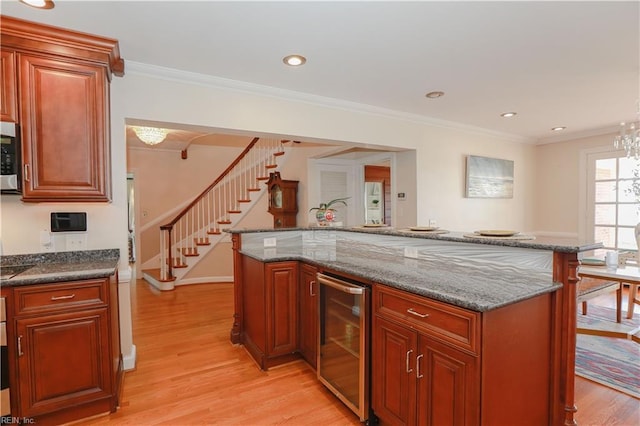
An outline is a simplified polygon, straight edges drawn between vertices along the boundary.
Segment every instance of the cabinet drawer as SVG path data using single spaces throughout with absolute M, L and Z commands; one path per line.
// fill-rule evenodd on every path
M 86 308 L 91 307 L 106 306 L 108 301 L 106 280 L 102 279 L 52 284 L 26 286 L 22 288 L 16 287 L 14 291 L 15 305 L 15 315 L 20 315 L 47 312 L 52 312 L 77 308 Z
M 415 329 L 453 344 L 476 354 L 478 353 L 478 341 L 480 321 L 480 314 L 475 312 L 460 308 L 437 301 L 408 293 L 381 285 L 376 285 L 374 293 L 374 309 L 376 314 L 401 322 Z

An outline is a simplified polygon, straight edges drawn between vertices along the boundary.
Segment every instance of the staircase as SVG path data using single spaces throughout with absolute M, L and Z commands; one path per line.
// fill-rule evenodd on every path
M 160 290 L 173 290 L 181 278 L 225 237 L 224 229 L 232 227 L 250 210 L 266 189 L 265 183 L 269 178 L 269 174 L 275 172 L 278 166 L 277 159 L 282 164 L 286 152 L 281 140 L 254 138 L 238 157 L 234 160 L 220 176 L 169 222 L 160 227 L 160 252 L 158 256 L 159 268 L 143 270 L 142 275 L 145 280 Z

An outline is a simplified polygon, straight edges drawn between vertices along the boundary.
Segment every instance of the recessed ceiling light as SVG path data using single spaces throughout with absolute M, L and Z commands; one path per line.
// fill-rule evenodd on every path
M 441 91 L 434 91 L 430 92 L 425 95 L 427 98 L 434 99 L 442 97 L 445 93 Z
M 514 116 L 518 114 L 515 112 L 506 112 L 499 115 L 504 118 L 509 118 Z
M 44 9 L 51 9 L 55 6 L 52 0 L 18 0 L 22 3 L 35 8 Z
M 290 55 L 283 58 L 283 62 L 287 65 L 292 66 L 300 66 L 306 63 L 306 58 L 303 56 L 299 55 Z
M 555 131 L 561 131 L 566 129 L 566 127 L 564 126 L 556 126 L 558 127 L 554 127 L 550 130 Z

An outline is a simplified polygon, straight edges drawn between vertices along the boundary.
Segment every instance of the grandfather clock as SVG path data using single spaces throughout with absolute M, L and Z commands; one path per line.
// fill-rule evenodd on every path
M 280 172 L 271 172 L 267 183 L 269 202 L 268 212 L 274 216 L 274 228 L 281 228 L 296 227 L 296 215 L 298 211 L 297 200 L 297 195 L 298 181 L 281 179 Z

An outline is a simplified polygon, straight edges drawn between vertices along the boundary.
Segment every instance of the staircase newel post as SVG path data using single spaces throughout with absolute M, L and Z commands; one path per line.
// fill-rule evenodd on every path
M 172 234 L 173 226 L 172 226 L 167 230 L 168 236 L 168 257 L 169 261 L 168 266 L 168 275 L 167 279 L 171 280 L 173 277 L 172 270 L 173 266 L 172 253 Z

